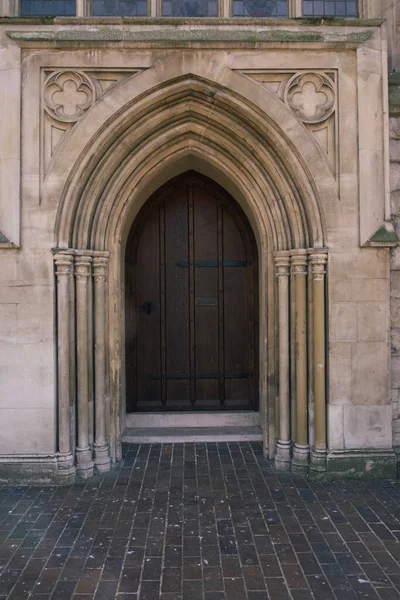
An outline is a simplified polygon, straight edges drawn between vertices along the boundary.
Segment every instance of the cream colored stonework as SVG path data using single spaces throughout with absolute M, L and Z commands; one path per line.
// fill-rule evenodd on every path
M 374 248 L 370 239 L 398 208 L 399 121 L 391 123 L 392 171 L 389 175 L 389 135 L 387 105 L 387 31 L 382 21 L 351 20 L 334 24 L 281 21 L 200 20 L 164 21 L 57 19 L 51 24 L 17 20 L 0 21 L 0 229 L 10 242 L 0 245 L 0 417 L 4 434 L 0 437 L 0 465 L 29 475 L 33 458 L 43 462 L 43 471 L 67 481 L 107 469 L 120 459 L 125 418 L 124 309 L 124 245 L 135 217 L 150 195 L 174 176 L 191 168 L 217 181 L 240 203 L 254 229 L 260 261 L 260 418 L 266 456 L 277 456 L 278 467 L 329 474 L 330 461 L 357 449 L 386 457 L 394 469 L 393 444 L 400 444 L 399 404 L 400 384 L 400 271 L 390 271 L 390 249 L 384 244 Z M 374 3 L 364 5 L 365 16 L 377 16 Z M 393 369 L 390 363 L 390 317 L 392 321 Z M 391 49 L 398 43 L 390 30 Z M 297 410 L 306 405 L 305 421 Z

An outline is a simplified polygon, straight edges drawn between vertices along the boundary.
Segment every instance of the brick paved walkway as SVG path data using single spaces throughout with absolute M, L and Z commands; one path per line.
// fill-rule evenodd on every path
M 361 598 L 391 600 L 400 598 L 400 483 L 387 481 L 375 482 L 317 483 L 289 474 L 277 474 L 263 457 L 260 443 L 201 444 L 125 446 L 122 466 L 113 472 L 67 488 L 45 487 L 0 487 L 0 598 L 47 600 L 231 600 L 331 599 L 346 600 Z

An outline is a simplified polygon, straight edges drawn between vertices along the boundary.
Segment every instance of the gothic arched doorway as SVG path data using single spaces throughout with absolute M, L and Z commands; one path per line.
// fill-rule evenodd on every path
M 126 388 L 127 412 L 204 410 L 257 410 L 258 404 L 258 264 L 255 238 L 248 220 L 235 200 L 213 181 L 193 171 L 189 171 L 169 182 L 152 195 L 135 220 L 127 241 L 125 262 L 126 364 Z

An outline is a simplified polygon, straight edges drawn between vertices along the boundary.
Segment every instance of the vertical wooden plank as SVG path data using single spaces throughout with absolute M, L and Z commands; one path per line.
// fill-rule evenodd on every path
M 195 406 L 196 398 L 196 384 L 195 377 L 196 373 L 195 362 L 195 270 L 194 266 L 195 256 L 194 233 L 194 197 L 193 184 L 190 183 L 187 188 L 188 198 L 188 249 L 189 271 L 189 335 L 190 357 L 190 401 L 193 407 Z
M 249 374 L 248 381 L 248 388 L 249 400 L 252 407 L 254 407 L 255 403 L 255 348 L 254 346 L 255 342 L 254 338 L 255 336 L 254 325 L 255 317 L 254 288 L 255 284 L 254 277 L 254 264 L 250 240 L 247 239 L 246 249 L 247 253 L 247 264 L 246 268 L 247 288 L 247 308 L 248 330 L 247 349 L 248 347 L 248 370 Z
M 161 372 L 160 311 L 160 290 L 159 219 L 158 207 L 154 207 L 146 220 L 139 239 L 136 255 L 133 259 L 136 271 L 137 283 L 135 294 L 131 300 L 134 304 L 137 317 L 137 340 L 135 350 L 137 356 L 138 388 L 136 409 L 139 410 L 147 406 L 154 410 L 160 407 L 161 391 L 161 381 L 153 378 L 153 374 Z
M 218 202 L 217 224 L 218 256 L 217 260 L 218 262 L 218 332 L 219 354 L 219 401 L 222 406 L 225 401 L 225 346 L 224 342 L 225 338 L 224 333 L 224 269 L 223 265 L 224 257 L 224 241 L 223 218 L 223 205 L 220 199 Z
M 196 351 L 195 355 L 196 387 L 196 410 L 219 408 L 219 381 L 218 377 L 219 365 L 218 316 L 218 235 L 217 231 L 218 211 L 218 201 L 213 193 L 214 189 L 209 190 L 207 185 L 203 185 L 198 181 L 194 181 L 193 190 L 194 213 L 195 283 L 195 331 Z
M 166 345 L 166 304 L 165 300 L 166 292 L 165 252 L 165 204 L 163 201 L 159 207 L 159 245 L 160 267 L 160 342 L 161 346 L 160 350 L 161 358 L 161 401 L 162 405 L 167 405 L 166 361 L 166 354 L 167 350 Z
M 165 235 L 166 309 L 166 361 L 168 410 L 185 410 L 190 408 L 190 350 L 189 327 L 189 268 L 180 266 L 181 262 L 188 263 L 188 199 L 187 184 L 181 183 L 173 187 L 165 200 Z M 186 375 L 186 379 L 180 378 Z
M 246 264 L 248 253 L 245 237 L 240 228 L 241 224 L 234 211 L 224 205 L 224 235 L 223 239 L 224 249 L 224 354 L 226 376 L 225 383 L 225 407 L 232 409 L 246 409 L 250 408 L 249 380 L 248 376 L 249 370 L 249 361 L 248 340 L 249 334 L 248 311 L 248 293 L 247 266 L 229 266 L 229 261 L 242 261 Z M 242 374 L 247 376 L 232 378 L 228 374 Z

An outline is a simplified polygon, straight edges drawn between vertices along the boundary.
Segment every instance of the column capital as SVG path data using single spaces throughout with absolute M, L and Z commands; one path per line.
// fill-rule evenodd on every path
M 328 257 L 327 253 L 319 252 L 314 252 L 316 253 L 311 253 L 309 258 L 312 270 L 312 275 L 314 280 L 323 280 L 324 276 L 326 272 L 326 267 L 325 269 L 327 263 Z
M 94 255 L 93 260 L 92 269 L 93 277 L 96 281 L 100 279 L 106 279 L 107 275 L 108 263 L 108 256 Z
M 290 262 L 290 255 L 279 255 L 274 257 L 277 273 L 277 277 L 282 276 L 289 276 Z
M 104 258 L 108 259 L 110 255 L 110 252 L 108 251 L 95 250 L 91 251 L 91 256 L 92 254 L 93 258 Z
M 308 259 L 306 250 L 300 250 L 296 250 L 292 252 L 291 257 L 291 264 L 294 275 L 301 275 L 303 276 L 307 274 L 307 265 Z
M 55 272 L 57 276 L 65 275 L 69 275 L 72 273 L 73 259 L 73 254 L 65 251 L 61 252 L 57 252 L 53 257 L 54 263 L 56 268 Z
M 87 278 L 90 273 L 90 269 L 92 261 L 92 256 L 89 254 L 75 254 L 75 276 L 79 278 Z
M 316 263 L 326 264 L 328 259 L 328 255 L 327 251 L 321 250 L 313 250 L 309 255 L 309 259 L 312 264 L 318 264 Z

